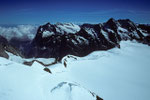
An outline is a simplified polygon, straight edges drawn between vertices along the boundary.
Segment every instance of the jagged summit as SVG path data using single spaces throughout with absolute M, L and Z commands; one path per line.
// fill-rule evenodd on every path
M 111 18 L 105 23 L 111 25 L 115 25 L 116 26 L 118 24 L 118 20 L 113 19 L 115 18 Z
M 112 24 L 116 24 L 117 22 L 118 21 L 113 18 L 110 18 L 106 23 L 111 25 Z

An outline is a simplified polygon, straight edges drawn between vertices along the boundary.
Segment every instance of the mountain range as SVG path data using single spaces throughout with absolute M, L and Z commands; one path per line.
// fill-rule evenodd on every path
M 78 25 L 70 23 L 60 23 L 52 24 L 48 23 L 44 25 L 39 26 L 38 30 L 37 28 L 37 33 L 33 39 L 31 40 L 28 39 L 12 38 L 6 42 L 8 44 L 15 48 L 17 48 L 25 58 L 34 58 L 32 57 L 39 58 L 55 58 L 59 61 L 65 56 L 70 54 L 71 55 L 79 56 L 80 57 L 85 56 L 94 51 L 101 50 L 108 50 L 112 48 L 116 47 L 120 48 L 120 41 L 132 40 L 149 45 L 150 45 L 150 26 L 145 24 L 136 24 L 130 20 L 128 19 L 124 19 L 116 20 L 112 18 L 107 21 L 108 22 L 96 24 L 87 24 L 87 23 L 80 25 Z

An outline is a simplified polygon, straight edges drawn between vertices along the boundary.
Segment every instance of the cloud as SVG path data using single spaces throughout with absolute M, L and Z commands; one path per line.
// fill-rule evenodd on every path
M 24 38 L 32 40 L 35 36 L 37 31 L 37 27 L 38 28 L 36 25 L 18 25 L 16 26 L 7 26 L 9 27 L 4 26 L 0 26 L 0 35 L 1 35 L 8 39 L 9 41 L 12 37 L 13 38 L 26 39 Z

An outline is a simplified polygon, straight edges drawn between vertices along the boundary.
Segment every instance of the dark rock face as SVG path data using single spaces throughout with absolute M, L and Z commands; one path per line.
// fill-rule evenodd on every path
M 9 42 L 10 45 L 18 49 L 21 54 L 23 55 L 27 55 L 27 52 L 31 49 L 29 49 L 32 41 L 28 39 L 22 39 L 16 38 L 12 38 Z
M 7 39 L 0 35 L 0 43 L 3 44 L 7 44 L 8 43 Z
M 143 42 L 144 44 L 148 44 L 150 47 L 150 35 L 145 37 Z
M 29 50 L 26 56 L 29 57 L 45 57 L 43 58 L 53 57 L 59 59 L 69 54 L 77 56 L 84 56 L 94 51 L 99 50 L 106 50 L 110 49 L 114 47 L 120 47 L 119 44 L 121 40 L 137 40 L 137 41 L 142 43 L 149 44 L 150 42 L 149 34 L 150 30 L 150 27 L 145 25 L 137 25 L 128 19 L 124 20 L 116 20 L 112 18 L 111 19 L 106 22 L 107 23 L 99 24 L 84 24 L 80 26 L 72 24 L 60 24 L 62 23 L 51 25 L 53 24 L 48 23 L 44 25 L 39 27 L 38 31 L 36 36 L 32 42 L 29 48 L 28 47 Z
M 8 40 L 4 38 L 5 37 L 0 36 L 0 56 L 8 59 L 9 57 L 9 56 L 6 52 L 6 51 L 18 56 L 22 56 L 19 50 L 8 43 L 10 42 L 6 41 Z
M 146 32 L 146 33 L 150 34 L 150 25 L 139 24 L 138 27 L 139 28 Z
M 0 45 L 0 57 L 3 57 L 7 59 L 9 58 L 8 54 L 5 52 L 3 48 L 5 47 L 1 44 Z
M 7 47 L 5 47 L 7 43 L 8 44 L 7 38 L 6 40 L 4 37 L 0 36 L 0 57 L 3 57 L 7 59 L 9 58 L 8 54 L 5 52 L 5 48 Z

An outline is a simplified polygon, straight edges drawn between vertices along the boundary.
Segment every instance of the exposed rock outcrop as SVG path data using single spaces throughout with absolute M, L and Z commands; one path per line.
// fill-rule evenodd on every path
M 15 47 L 9 44 L 9 43 L 6 38 L 5 38 L 1 36 L 0 37 L 0 56 L 8 59 L 9 57 L 10 56 L 6 53 L 9 52 L 17 56 L 19 56 L 23 57 L 19 50 Z

